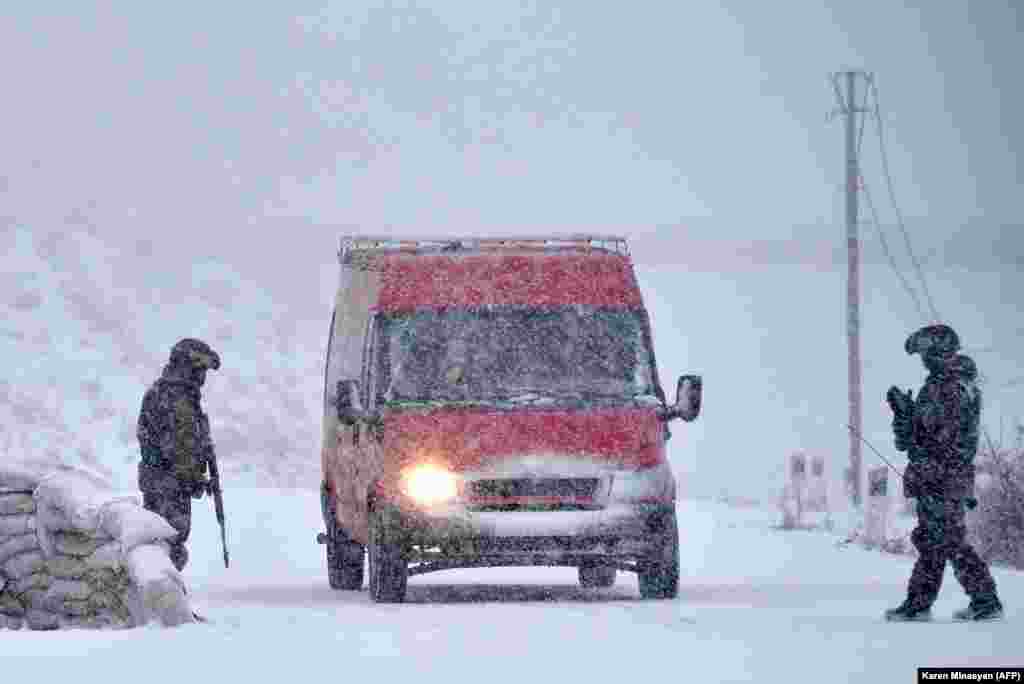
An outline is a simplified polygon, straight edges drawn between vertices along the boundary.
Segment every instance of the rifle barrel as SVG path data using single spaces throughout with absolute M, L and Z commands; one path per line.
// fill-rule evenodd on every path
M 219 471 L 215 454 L 211 453 L 209 462 L 211 481 L 211 488 L 214 501 L 216 518 L 219 524 L 221 532 L 223 555 L 225 567 L 229 567 L 229 557 L 226 539 L 226 526 L 223 502 L 222 490 L 219 475 Z

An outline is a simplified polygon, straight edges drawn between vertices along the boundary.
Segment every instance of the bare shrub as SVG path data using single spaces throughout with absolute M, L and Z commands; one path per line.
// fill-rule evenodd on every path
M 972 542 L 979 553 L 991 562 L 1004 564 L 1024 570 L 1024 448 L 1019 444 L 1012 448 L 1001 447 L 989 441 L 980 452 L 976 462 L 978 474 L 976 487 L 979 504 L 969 521 Z

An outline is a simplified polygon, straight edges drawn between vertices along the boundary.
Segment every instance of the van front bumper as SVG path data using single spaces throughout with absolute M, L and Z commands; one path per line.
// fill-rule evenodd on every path
M 436 506 L 429 509 L 402 510 L 395 506 L 385 506 L 384 519 L 389 528 L 389 536 L 401 538 L 408 549 L 410 562 L 422 563 L 452 561 L 454 566 L 491 565 L 563 565 L 574 566 L 591 561 L 619 564 L 642 559 L 660 551 L 659 541 L 668 516 L 674 514 L 674 505 L 667 502 L 652 503 L 616 503 L 597 510 L 541 511 L 475 511 L 463 505 Z

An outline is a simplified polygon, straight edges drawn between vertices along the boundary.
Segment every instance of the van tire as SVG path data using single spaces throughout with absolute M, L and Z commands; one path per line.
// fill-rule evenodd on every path
M 404 601 L 408 582 L 408 567 L 403 547 L 396 539 L 396 531 L 389 526 L 389 516 L 375 510 L 370 513 L 368 546 L 369 564 L 369 591 L 371 600 L 378 603 L 400 603 Z
M 357 543 L 344 538 L 344 532 L 337 530 L 335 540 L 328 539 L 326 546 L 327 566 L 329 583 L 331 588 L 337 590 L 359 590 L 363 587 L 364 575 L 364 548 Z
M 586 588 L 608 588 L 614 585 L 616 578 L 617 569 L 613 566 L 592 562 L 580 565 L 578 569 L 578 577 L 580 586 Z
M 654 524 L 654 532 L 659 539 L 658 549 L 651 556 L 638 562 L 637 567 L 638 583 L 642 599 L 674 599 L 678 595 L 679 575 L 679 546 L 676 514 L 673 510 L 659 517 Z
M 335 516 L 333 502 L 327 487 L 323 484 L 321 490 L 321 499 L 324 521 L 327 529 L 325 549 L 329 586 L 336 590 L 361 590 L 364 579 L 364 546 L 350 539 L 343 529 L 338 526 Z

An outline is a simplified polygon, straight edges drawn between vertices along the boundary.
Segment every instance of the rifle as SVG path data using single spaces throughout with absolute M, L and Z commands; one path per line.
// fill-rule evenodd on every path
M 229 557 L 226 540 L 226 527 L 222 493 L 217 462 L 215 454 L 211 451 L 209 458 L 210 479 L 209 490 L 214 500 L 216 517 L 220 527 L 222 542 L 223 556 L 225 568 L 229 568 Z
M 898 477 L 903 478 L 903 474 L 894 466 L 865 438 L 850 424 L 846 424 L 846 426 L 852 434 L 856 436 L 862 442 L 866 445 L 880 458 L 882 462 L 892 470 Z
M 887 466 L 898 476 L 902 479 L 904 474 L 898 470 L 865 438 L 849 424 L 845 425 L 857 438 L 871 449 L 878 457 Z M 974 497 L 969 496 L 964 500 L 967 508 L 974 511 L 978 504 L 978 500 Z

